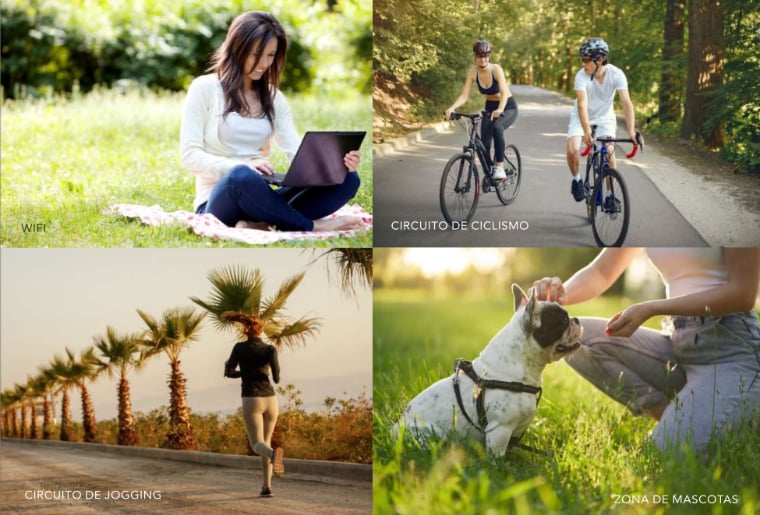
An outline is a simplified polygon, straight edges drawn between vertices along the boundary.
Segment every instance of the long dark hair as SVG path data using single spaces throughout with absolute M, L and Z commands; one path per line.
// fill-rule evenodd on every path
M 287 50 L 287 39 L 284 29 L 274 16 L 266 12 L 253 11 L 240 14 L 232 21 L 224 42 L 214 53 L 209 70 L 216 72 L 221 82 L 225 100 L 224 117 L 231 112 L 237 112 L 243 115 L 251 115 L 250 107 L 246 101 L 243 93 L 247 85 L 245 63 L 252 50 L 258 48 L 254 66 L 256 66 L 263 55 L 265 46 L 273 39 L 278 40 L 277 49 L 274 61 L 259 81 L 254 81 L 253 88 L 257 91 L 263 111 L 270 123 L 274 125 L 274 96 L 279 84 Z

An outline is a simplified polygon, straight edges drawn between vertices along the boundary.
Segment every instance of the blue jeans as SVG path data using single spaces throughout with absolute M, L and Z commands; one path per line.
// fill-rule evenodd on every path
M 256 172 L 245 165 L 238 165 L 230 170 L 214 187 L 207 202 L 197 208 L 196 213 L 211 213 L 228 226 L 233 226 L 240 220 L 263 222 L 282 230 L 299 231 L 313 231 L 313 220 L 319 219 L 335 212 L 355 196 L 361 182 L 357 172 L 348 172 L 343 184 L 320 187 L 286 187 L 274 189 Z
M 739 429 L 760 414 L 760 324 L 754 311 L 714 317 L 674 317 L 666 320 L 663 333 L 640 327 L 630 338 L 610 337 L 604 335 L 605 319 L 581 318 L 584 331 L 581 348 L 565 359 L 570 366 L 612 398 L 626 405 L 635 414 L 667 405 L 652 434 L 653 442 L 662 450 L 689 441 L 699 453 L 704 450 L 708 443 L 725 432 Z
M 504 157 L 506 144 L 505 142 L 504 133 L 516 120 L 518 113 L 517 107 L 506 109 L 499 118 L 493 121 L 488 116 L 481 119 L 481 139 L 487 151 L 490 151 L 492 140 L 494 145 L 494 162 L 504 162 Z

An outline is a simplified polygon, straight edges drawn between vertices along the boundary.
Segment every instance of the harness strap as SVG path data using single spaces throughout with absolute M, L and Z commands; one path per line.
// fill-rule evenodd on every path
M 475 371 L 471 362 L 460 358 L 455 361 L 453 383 L 455 394 L 459 408 L 469 423 L 481 432 L 484 432 L 488 422 L 485 407 L 485 389 L 501 389 L 521 393 L 528 393 L 536 395 L 536 405 L 537 407 L 542 395 L 542 388 L 528 385 L 521 383 L 487 379 L 480 378 Z M 466 374 L 476 385 L 478 389 L 476 400 L 476 406 L 478 418 L 478 423 L 473 422 L 464 407 L 459 384 L 459 372 L 460 370 Z M 510 442 L 511 446 L 518 441 L 514 438 Z

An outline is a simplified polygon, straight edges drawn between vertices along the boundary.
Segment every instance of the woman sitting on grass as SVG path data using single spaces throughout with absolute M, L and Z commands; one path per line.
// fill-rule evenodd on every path
M 651 436 L 660 450 L 679 447 L 688 442 L 700 455 L 707 452 L 708 444 L 727 432 L 747 427 L 760 413 L 760 324 L 754 309 L 760 278 L 760 249 L 714 248 L 647 248 L 648 257 L 658 270 L 666 286 L 667 298 L 632 305 L 608 321 L 596 318 L 582 318 L 583 334 L 581 349 L 565 359 L 570 366 L 612 398 L 628 406 L 632 413 L 648 415 L 658 421 Z M 606 249 L 591 263 L 563 283 L 559 278 L 544 278 L 533 284 L 538 299 L 555 301 L 567 305 L 583 302 L 601 294 L 615 282 L 642 249 Z M 648 318 L 666 314 L 663 333 L 640 327 Z
M 234 19 L 224 42 L 213 56 L 211 69 L 213 73 L 196 78 L 188 90 L 181 124 L 181 155 L 184 166 L 196 175 L 195 213 L 212 213 L 226 225 L 247 228 L 274 226 L 281 230 L 320 231 L 349 229 L 356 223 L 350 219 L 318 220 L 335 212 L 355 196 L 360 184 L 357 169 L 361 159 L 358 151 L 351 151 L 344 156 L 344 162 L 349 171 L 343 183 L 332 186 L 303 188 L 286 187 L 275 190 L 261 176 L 274 174 L 274 167 L 267 159 L 270 138 L 274 136 L 281 150 L 292 161 L 300 142 L 286 99 L 278 88 L 287 49 L 286 35 L 280 23 L 270 14 L 262 12 L 247 12 Z
M 271 480 L 273 472 L 275 477 L 280 477 L 284 474 L 283 449 L 279 447 L 275 449 L 271 448 L 271 440 L 278 415 L 278 404 L 274 389 L 269 380 L 270 370 L 275 383 L 279 383 L 279 367 L 278 354 L 275 347 L 262 341 L 263 326 L 258 318 L 240 313 L 228 311 L 221 315 L 222 320 L 240 324 L 242 333 L 247 337 L 247 341 L 239 342 L 234 346 L 229 359 L 225 364 L 225 377 L 242 378 L 242 414 L 250 447 L 262 458 L 263 482 L 260 497 L 272 497 Z

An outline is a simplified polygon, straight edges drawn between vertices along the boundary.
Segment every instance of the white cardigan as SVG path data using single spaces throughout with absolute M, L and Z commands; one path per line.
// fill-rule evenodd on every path
M 256 155 L 235 155 L 235 151 L 220 141 L 218 131 L 224 109 L 224 99 L 221 84 L 216 74 L 208 74 L 195 79 L 189 87 L 184 106 L 180 134 L 180 148 L 182 164 L 196 175 L 196 193 L 194 201 L 194 209 L 207 201 L 215 184 L 235 166 L 246 163 L 252 157 L 267 156 L 265 144 L 272 131 L 261 135 L 261 147 Z M 278 146 L 284 153 L 290 162 L 293 158 L 301 140 L 295 128 L 290 110 L 284 95 L 277 89 L 274 100 L 274 132 Z

